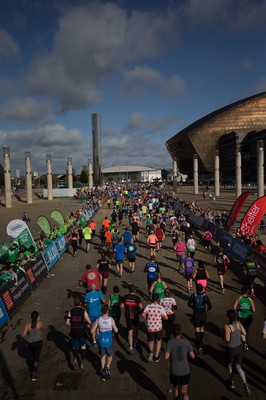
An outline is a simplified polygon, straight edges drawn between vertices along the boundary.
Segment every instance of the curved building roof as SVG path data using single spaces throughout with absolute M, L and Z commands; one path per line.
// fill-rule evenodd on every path
M 143 166 L 112 166 L 114 167 L 102 168 L 102 173 L 117 173 L 132 172 L 136 172 L 153 171 L 157 171 L 157 169 Z
M 215 152 L 219 147 L 219 141 L 220 137 L 228 133 L 234 132 L 238 133 L 242 141 L 248 132 L 256 132 L 266 128 L 266 91 L 253 96 L 240 100 L 217 110 L 196 121 L 175 135 L 166 142 L 166 146 L 172 158 L 176 160 L 180 170 L 185 173 L 192 174 L 193 166 L 193 155 L 198 154 L 199 173 L 214 172 L 214 156 Z

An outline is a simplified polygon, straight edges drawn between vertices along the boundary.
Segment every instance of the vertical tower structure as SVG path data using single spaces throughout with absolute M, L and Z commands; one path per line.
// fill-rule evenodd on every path
M 93 180 L 94 184 L 100 184 L 101 182 L 102 170 L 101 172 L 102 167 L 101 146 L 101 125 L 100 114 L 98 113 L 93 113 L 91 119 L 92 117 L 92 138 L 93 160 Z

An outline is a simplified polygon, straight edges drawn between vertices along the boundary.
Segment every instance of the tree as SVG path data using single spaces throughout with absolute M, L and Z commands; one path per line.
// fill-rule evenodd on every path
M 79 181 L 84 184 L 87 184 L 88 182 L 88 176 L 85 170 L 82 170 L 81 175 L 80 173 Z

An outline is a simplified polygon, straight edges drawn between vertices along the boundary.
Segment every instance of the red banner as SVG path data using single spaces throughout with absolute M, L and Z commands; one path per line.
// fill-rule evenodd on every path
M 228 220 L 225 228 L 228 232 L 235 221 L 246 200 L 250 194 L 250 192 L 243 192 L 235 201 L 231 209 L 228 219 Z
M 258 226 L 264 215 L 266 211 L 266 196 L 262 196 L 253 203 L 247 211 L 243 219 L 241 224 L 240 229 L 243 233 L 243 234 L 251 236 L 256 232 Z

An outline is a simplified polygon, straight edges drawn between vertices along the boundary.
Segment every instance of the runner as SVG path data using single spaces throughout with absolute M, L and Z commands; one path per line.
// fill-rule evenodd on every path
M 240 321 L 244 328 L 247 334 L 248 334 L 250 326 L 252 322 L 253 317 L 253 313 L 255 313 L 255 305 L 253 300 L 248 294 L 248 288 L 244 287 L 242 287 L 241 292 L 241 296 L 238 297 L 235 302 L 233 307 L 236 312 L 238 312 L 238 320 Z M 248 350 L 248 346 L 246 345 L 244 350 Z
M 190 370 L 188 361 L 188 357 L 194 360 L 195 356 L 192 346 L 189 341 L 182 336 L 182 327 L 178 324 L 173 324 L 173 333 L 174 339 L 170 340 L 167 344 L 165 352 L 165 359 L 166 361 L 170 360 L 170 382 L 173 386 L 173 397 L 175 400 L 179 398 L 179 390 L 182 394 L 182 400 L 189 400 L 188 391 L 188 387 L 190 379 Z
M 96 224 L 94 220 L 92 219 L 89 225 L 89 227 L 90 227 L 92 231 L 92 235 L 90 236 L 92 236 L 92 240 L 94 239 L 96 231 Z
M 187 254 L 190 254 L 193 259 L 195 255 L 195 251 L 197 244 L 193 237 L 193 235 L 191 234 L 188 239 L 186 244 L 187 250 Z
M 228 263 L 230 262 L 228 257 L 224 253 L 222 248 L 220 248 L 218 254 L 214 257 L 214 261 L 216 264 L 217 268 L 217 272 L 219 279 L 221 291 L 223 294 L 225 290 L 224 285 L 224 275 L 227 269 Z
M 207 311 L 211 309 L 212 307 L 211 301 L 204 291 L 202 284 L 196 284 L 196 293 L 194 293 L 190 296 L 188 301 L 188 305 L 193 311 L 193 315 L 192 319 L 195 330 L 196 344 L 199 352 L 203 352 L 203 346 L 204 328 L 206 323 L 207 317 Z
M 129 355 L 132 355 L 134 351 L 134 347 L 137 347 L 138 334 L 139 316 L 143 310 L 143 306 L 140 297 L 136 295 L 136 287 L 133 285 L 129 285 L 129 294 L 124 296 L 121 302 L 121 308 L 125 308 L 125 315 L 128 334 L 129 351 Z
M 102 276 L 98 271 L 97 269 L 92 269 L 92 265 L 88 264 L 86 266 L 86 271 L 83 275 L 81 280 L 79 280 L 77 288 L 79 288 L 85 284 L 86 284 L 86 288 L 87 292 L 91 291 L 92 284 L 95 284 L 98 291 L 101 286 L 102 286 Z
M 257 270 L 261 267 L 255 263 L 253 255 L 250 255 L 247 260 L 244 266 L 246 271 L 247 280 L 250 294 L 254 297 L 255 296 L 254 289 L 254 282 L 257 276 Z
M 106 257 L 106 253 L 102 253 L 101 257 L 97 262 L 96 269 L 97 267 L 98 271 L 102 276 L 102 287 L 101 285 L 102 292 L 105 296 L 106 295 L 107 289 L 108 280 L 109 276 L 109 270 L 111 269 L 111 265 L 109 260 Z
M 22 337 L 26 339 L 32 358 L 30 369 L 32 383 L 37 381 L 37 372 L 39 360 L 43 345 L 42 335 L 42 331 L 44 327 L 42 322 L 37 311 L 33 311 L 31 314 L 31 322 L 27 323 L 24 328 L 22 335 Z
M 156 281 L 157 277 L 157 273 L 161 271 L 160 270 L 158 264 L 155 260 L 155 256 L 151 256 L 150 259 L 150 261 L 145 265 L 144 272 L 147 273 L 147 280 L 148 292 L 151 300 L 151 292 L 150 290 L 153 283 L 154 282 Z
M 110 296 L 108 306 L 109 304 L 110 314 L 112 318 L 113 318 L 118 329 L 118 334 L 119 332 L 120 323 L 121 311 L 121 305 L 122 297 L 121 297 L 119 288 L 116 284 L 113 288 L 113 292 Z
M 157 238 L 157 252 L 162 250 L 162 241 L 164 240 L 165 236 L 163 229 L 159 226 L 157 226 L 155 230 L 155 234 Z
M 132 239 L 131 243 L 127 246 L 127 257 L 129 264 L 129 269 L 132 274 L 135 270 L 136 255 L 137 247 L 132 238 Z
M 242 341 L 245 341 L 246 337 L 246 332 L 243 326 L 240 322 L 236 320 L 236 314 L 235 310 L 227 310 L 227 316 L 230 322 L 224 326 L 225 335 L 225 339 L 227 346 L 227 352 L 228 364 L 230 387 L 231 389 L 235 389 L 235 384 L 233 378 L 235 369 L 239 375 L 244 385 L 245 391 L 248 397 L 251 393 L 250 388 L 246 380 L 245 374 L 241 366 L 243 356 L 243 352 Z
M 183 261 L 185 257 L 186 248 L 186 244 L 183 242 L 181 237 L 178 237 L 177 243 L 175 244 L 174 248 L 174 252 L 175 252 L 178 264 L 178 268 L 177 271 L 182 273 L 181 268 L 183 268 Z
M 125 229 L 125 231 L 122 235 L 124 246 L 127 248 L 129 244 L 130 244 L 133 237 L 131 233 L 128 228 L 127 226 Z
M 97 329 L 99 329 L 99 337 L 98 341 L 99 345 L 99 349 L 101 360 L 101 371 L 100 376 L 103 381 L 111 378 L 110 368 L 112 361 L 114 352 L 113 343 L 113 330 L 116 334 L 118 331 L 117 327 L 113 318 L 109 316 L 109 308 L 107 304 L 104 304 L 101 309 L 102 315 L 96 320 L 94 325 L 91 331 L 92 335 L 95 335 Z
M 73 256 L 74 258 L 77 254 L 78 242 L 78 229 L 74 229 L 72 232 L 71 237 L 71 244 L 73 251 Z
M 84 362 L 86 349 L 86 345 L 87 339 L 86 335 L 85 320 L 90 326 L 91 322 L 89 318 L 88 313 L 82 307 L 82 300 L 78 297 L 74 297 L 74 305 L 75 307 L 70 310 L 66 318 L 66 325 L 71 326 L 71 330 L 70 334 L 71 338 L 70 344 L 72 349 L 74 359 L 73 364 L 73 370 L 76 371 L 80 369 L 84 369 Z M 79 361 L 79 350 L 81 356 Z
M 161 304 L 164 308 L 166 312 L 168 318 L 163 320 L 163 328 L 164 326 L 166 336 L 165 337 L 165 341 L 167 342 L 169 341 L 171 337 L 173 324 L 175 319 L 175 311 L 177 308 L 176 304 L 176 300 L 172 297 L 169 289 L 165 289 L 164 296 L 160 301 L 160 306 Z
M 84 299 L 84 303 L 86 307 L 87 304 L 87 310 L 89 317 L 91 321 L 91 329 L 92 341 L 93 347 L 97 347 L 96 336 L 96 329 L 94 329 L 94 328 L 96 324 L 96 320 L 100 317 L 101 313 L 101 304 L 105 302 L 105 298 L 103 294 L 98 290 L 97 289 L 95 284 L 91 284 L 91 291 L 87 293 Z
M 126 249 L 123 243 L 122 242 L 122 238 L 119 238 L 119 241 L 114 250 L 116 262 L 117 275 L 120 277 L 122 276 L 123 272 L 124 261 L 126 252 Z
M 190 252 L 189 251 L 187 257 L 184 258 L 183 262 L 184 274 L 187 281 L 187 288 L 188 292 L 191 292 L 193 283 L 192 282 L 192 277 L 193 275 L 195 262 L 193 257 L 192 259 L 192 257 Z
M 152 362 L 152 361 L 156 362 L 156 363 L 160 361 L 160 356 L 162 333 L 162 318 L 167 320 L 167 315 L 165 310 L 159 303 L 159 298 L 158 294 L 154 293 L 152 297 L 152 303 L 147 305 L 143 311 L 142 315 L 147 321 L 148 343 L 149 351 L 148 362 Z
M 158 295 L 159 299 L 163 299 L 162 298 L 164 295 L 165 289 L 167 289 L 167 285 L 162 279 L 162 273 L 160 272 L 158 272 L 156 281 L 153 282 L 150 288 L 150 293 L 151 295 L 156 294 Z
M 204 231 L 203 237 L 205 249 L 210 250 L 211 250 L 211 242 L 212 236 L 211 232 L 207 229 L 205 229 L 205 233 Z
M 156 235 L 155 234 L 153 230 L 152 230 L 147 239 L 147 243 L 149 244 L 150 252 L 150 256 L 155 256 L 156 254 L 156 249 L 158 240 Z
M 86 226 L 83 230 L 83 235 L 86 245 L 86 247 L 85 250 L 87 254 L 90 248 L 90 244 L 92 236 L 92 229 L 88 226 Z
M 205 291 L 207 286 L 208 279 L 210 278 L 208 272 L 205 267 L 203 262 L 201 261 L 198 262 L 198 267 L 194 272 L 192 277 L 195 281 L 196 285 L 200 283 L 203 287 L 204 292 Z

